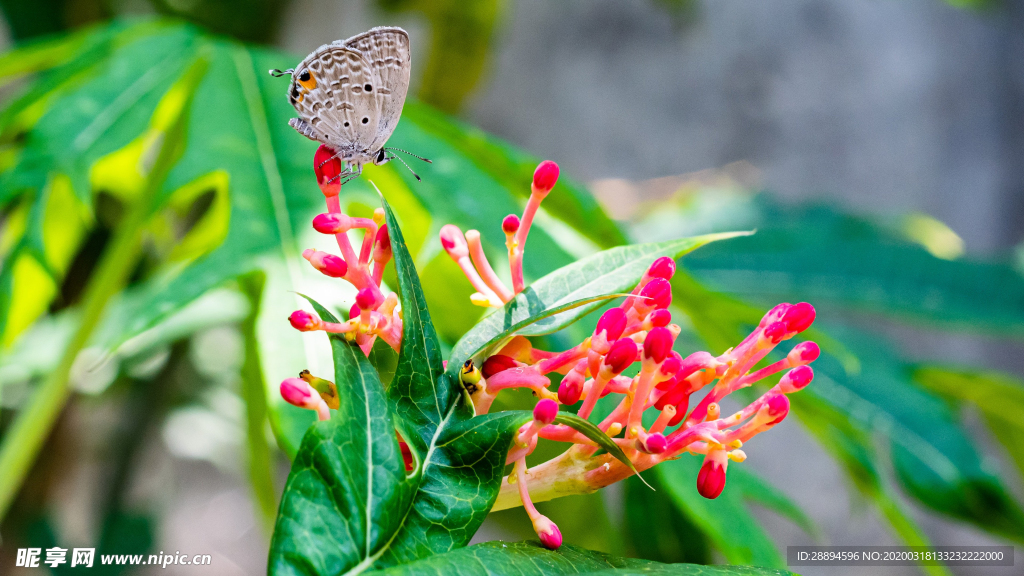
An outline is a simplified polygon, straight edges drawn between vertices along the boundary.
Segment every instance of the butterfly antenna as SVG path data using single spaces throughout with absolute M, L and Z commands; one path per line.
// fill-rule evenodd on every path
M 294 69 L 288 69 L 283 71 L 278 69 L 271 69 L 269 72 L 271 76 L 275 77 L 279 77 L 283 76 L 287 74 L 290 75 L 294 73 Z
M 396 151 L 404 153 L 424 161 L 428 163 L 432 163 L 432 161 L 426 158 L 417 155 L 405 150 L 391 147 L 390 147 L 384 149 L 391 151 Z
M 392 159 L 398 159 L 413 175 L 417 181 L 421 181 L 421 177 L 402 159 L 396 155 L 392 154 Z

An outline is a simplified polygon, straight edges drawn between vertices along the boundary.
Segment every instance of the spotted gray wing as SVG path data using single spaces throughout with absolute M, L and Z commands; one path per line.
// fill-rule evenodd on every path
M 381 98 L 372 87 L 381 84 L 380 78 L 370 61 L 359 51 L 334 42 L 319 48 L 302 61 L 293 72 L 289 98 L 301 118 L 312 130 L 298 130 L 305 135 L 324 143 L 343 154 L 355 154 L 357 160 L 367 161 L 357 155 L 370 150 L 376 136 L 380 118 Z M 303 80 L 307 71 L 311 80 Z
M 376 151 L 385 144 L 397 126 L 406 97 L 410 81 L 411 55 L 409 36 L 403 29 L 396 27 L 378 27 L 343 41 L 345 46 L 360 51 L 374 67 L 380 77 L 382 85 L 378 94 L 383 97 L 379 123 L 375 139 L 371 147 L 371 151 Z

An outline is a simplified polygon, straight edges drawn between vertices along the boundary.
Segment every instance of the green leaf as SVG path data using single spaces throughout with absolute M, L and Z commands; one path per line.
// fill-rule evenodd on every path
M 271 549 L 270 574 L 356 574 L 371 568 L 388 567 L 467 545 L 496 499 L 514 432 L 533 416 L 527 411 L 513 411 L 474 417 L 458 387 L 443 373 L 439 348 L 408 247 L 389 204 L 384 203 L 403 309 L 403 341 L 394 377 L 386 393 L 370 361 L 338 335 L 330 336 L 336 364 L 335 376 L 343 408 L 328 422 L 315 424 L 304 438 L 286 488 Z M 413 469 L 406 475 L 395 435 L 396 429 L 408 443 L 413 456 Z M 329 311 L 314 302 L 317 313 L 325 320 L 335 321 Z
M 468 358 L 495 348 L 503 341 L 518 333 L 522 332 L 525 328 L 537 325 L 559 314 L 590 304 L 596 304 L 620 297 L 621 294 L 615 293 L 585 298 L 547 309 L 516 323 L 483 343 L 476 343 L 472 340 L 461 339 L 453 351 L 449 362 L 450 368 L 447 372 L 454 377 Z M 462 359 L 461 355 L 467 350 L 475 350 L 466 358 Z M 487 333 L 481 330 L 478 336 L 482 337 Z
M 511 301 L 482 320 L 456 344 L 449 361 L 453 371 L 495 338 L 532 318 L 545 315 L 551 310 L 572 302 L 603 295 L 631 291 L 641 279 L 643 274 L 655 259 L 666 256 L 676 259 L 706 244 L 720 240 L 744 235 L 747 233 L 722 233 L 668 241 L 611 248 L 558 269 L 531 284 Z M 518 330 L 521 335 L 538 335 L 552 333 L 568 325 L 601 305 L 599 300 L 592 304 L 576 307 Z
M 496 541 L 477 545 L 389 569 L 368 573 L 374 576 L 434 576 L 441 574 L 456 576 L 503 576 L 511 573 L 521 576 L 595 575 L 622 576 L 634 575 L 695 576 L 781 576 L 793 574 L 787 571 L 743 566 L 709 566 L 689 564 L 664 564 L 647 560 L 614 557 L 565 544 L 555 551 L 548 550 L 533 542 L 508 543 Z
M 557 424 L 567 425 L 585 436 L 596 443 L 635 473 L 639 477 L 639 473 L 629 459 L 622 450 L 605 432 L 589 421 L 574 414 L 563 412 L 559 412 L 554 421 Z
M 919 366 L 914 371 L 914 379 L 933 392 L 957 402 L 975 406 L 980 412 L 993 435 L 1004 447 L 1015 463 L 1020 473 L 1024 477 L 1024 421 L 1021 417 L 1024 412 L 1024 382 L 1017 378 L 1004 374 L 963 369 L 946 368 L 938 366 Z

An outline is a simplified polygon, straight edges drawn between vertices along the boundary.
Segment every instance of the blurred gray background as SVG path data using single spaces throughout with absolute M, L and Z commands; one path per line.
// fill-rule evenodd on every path
M 919 210 L 943 221 L 965 240 L 967 252 L 982 255 L 1008 250 L 1022 240 L 1024 206 L 1024 5 L 1012 0 L 996 13 L 960 10 L 940 0 L 803 0 L 696 2 L 680 10 L 655 0 L 510 0 L 504 4 L 491 61 L 479 87 L 466 104 L 463 118 L 537 155 L 557 160 L 565 172 L 590 183 L 614 214 L 628 214 L 632 204 L 673 190 L 655 186 L 616 186 L 616 182 L 662 178 L 743 161 L 757 183 L 783 198 L 829 198 L 864 213 L 884 215 Z M 254 574 L 264 572 L 268 535 L 255 521 L 241 471 L 215 467 L 197 455 L 178 452 L 164 437 L 152 439 L 150 477 L 138 487 L 141 492 L 158 490 L 167 508 L 159 533 L 162 550 L 215 554 L 216 566 L 152 569 L 151 574 Z M 757 439 L 747 463 L 783 489 L 824 528 L 826 543 L 845 545 L 894 543 L 871 509 L 851 495 L 832 459 L 792 421 Z M 301 56 L 321 44 L 383 24 L 403 25 L 413 37 L 414 62 L 424 62 L 430 28 L 415 16 L 382 14 L 368 0 L 296 0 L 281 25 L 279 44 Z M 935 543 L 952 545 L 998 543 L 978 531 L 914 508 L 916 517 Z M 768 513 L 764 518 L 779 546 L 813 543 L 794 526 Z M 801 574 L 920 574 L 913 568 L 869 569 L 800 569 Z M 976 360 L 985 343 L 942 341 L 933 347 Z M 1020 559 L 1014 569 L 953 569 L 956 574 L 1021 574 Z M 522 537 L 490 522 L 476 538 Z M 68 470 L 68 486 L 88 486 L 89 470 Z M 226 416 L 224 444 L 231 447 L 231 416 Z M 614 512 L 618 491 L 612 488 L 604 496 Z M 795 469 L 791 455 L 815 466 Z

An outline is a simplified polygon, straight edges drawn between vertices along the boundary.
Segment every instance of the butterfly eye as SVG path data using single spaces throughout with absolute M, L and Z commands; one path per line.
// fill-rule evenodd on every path
M 298 76 L 298 81 L 301 86 L 307 90 L 312 90 L 316 88 L 316 81 L 312 74 L 309 70 L 305 70 Z

